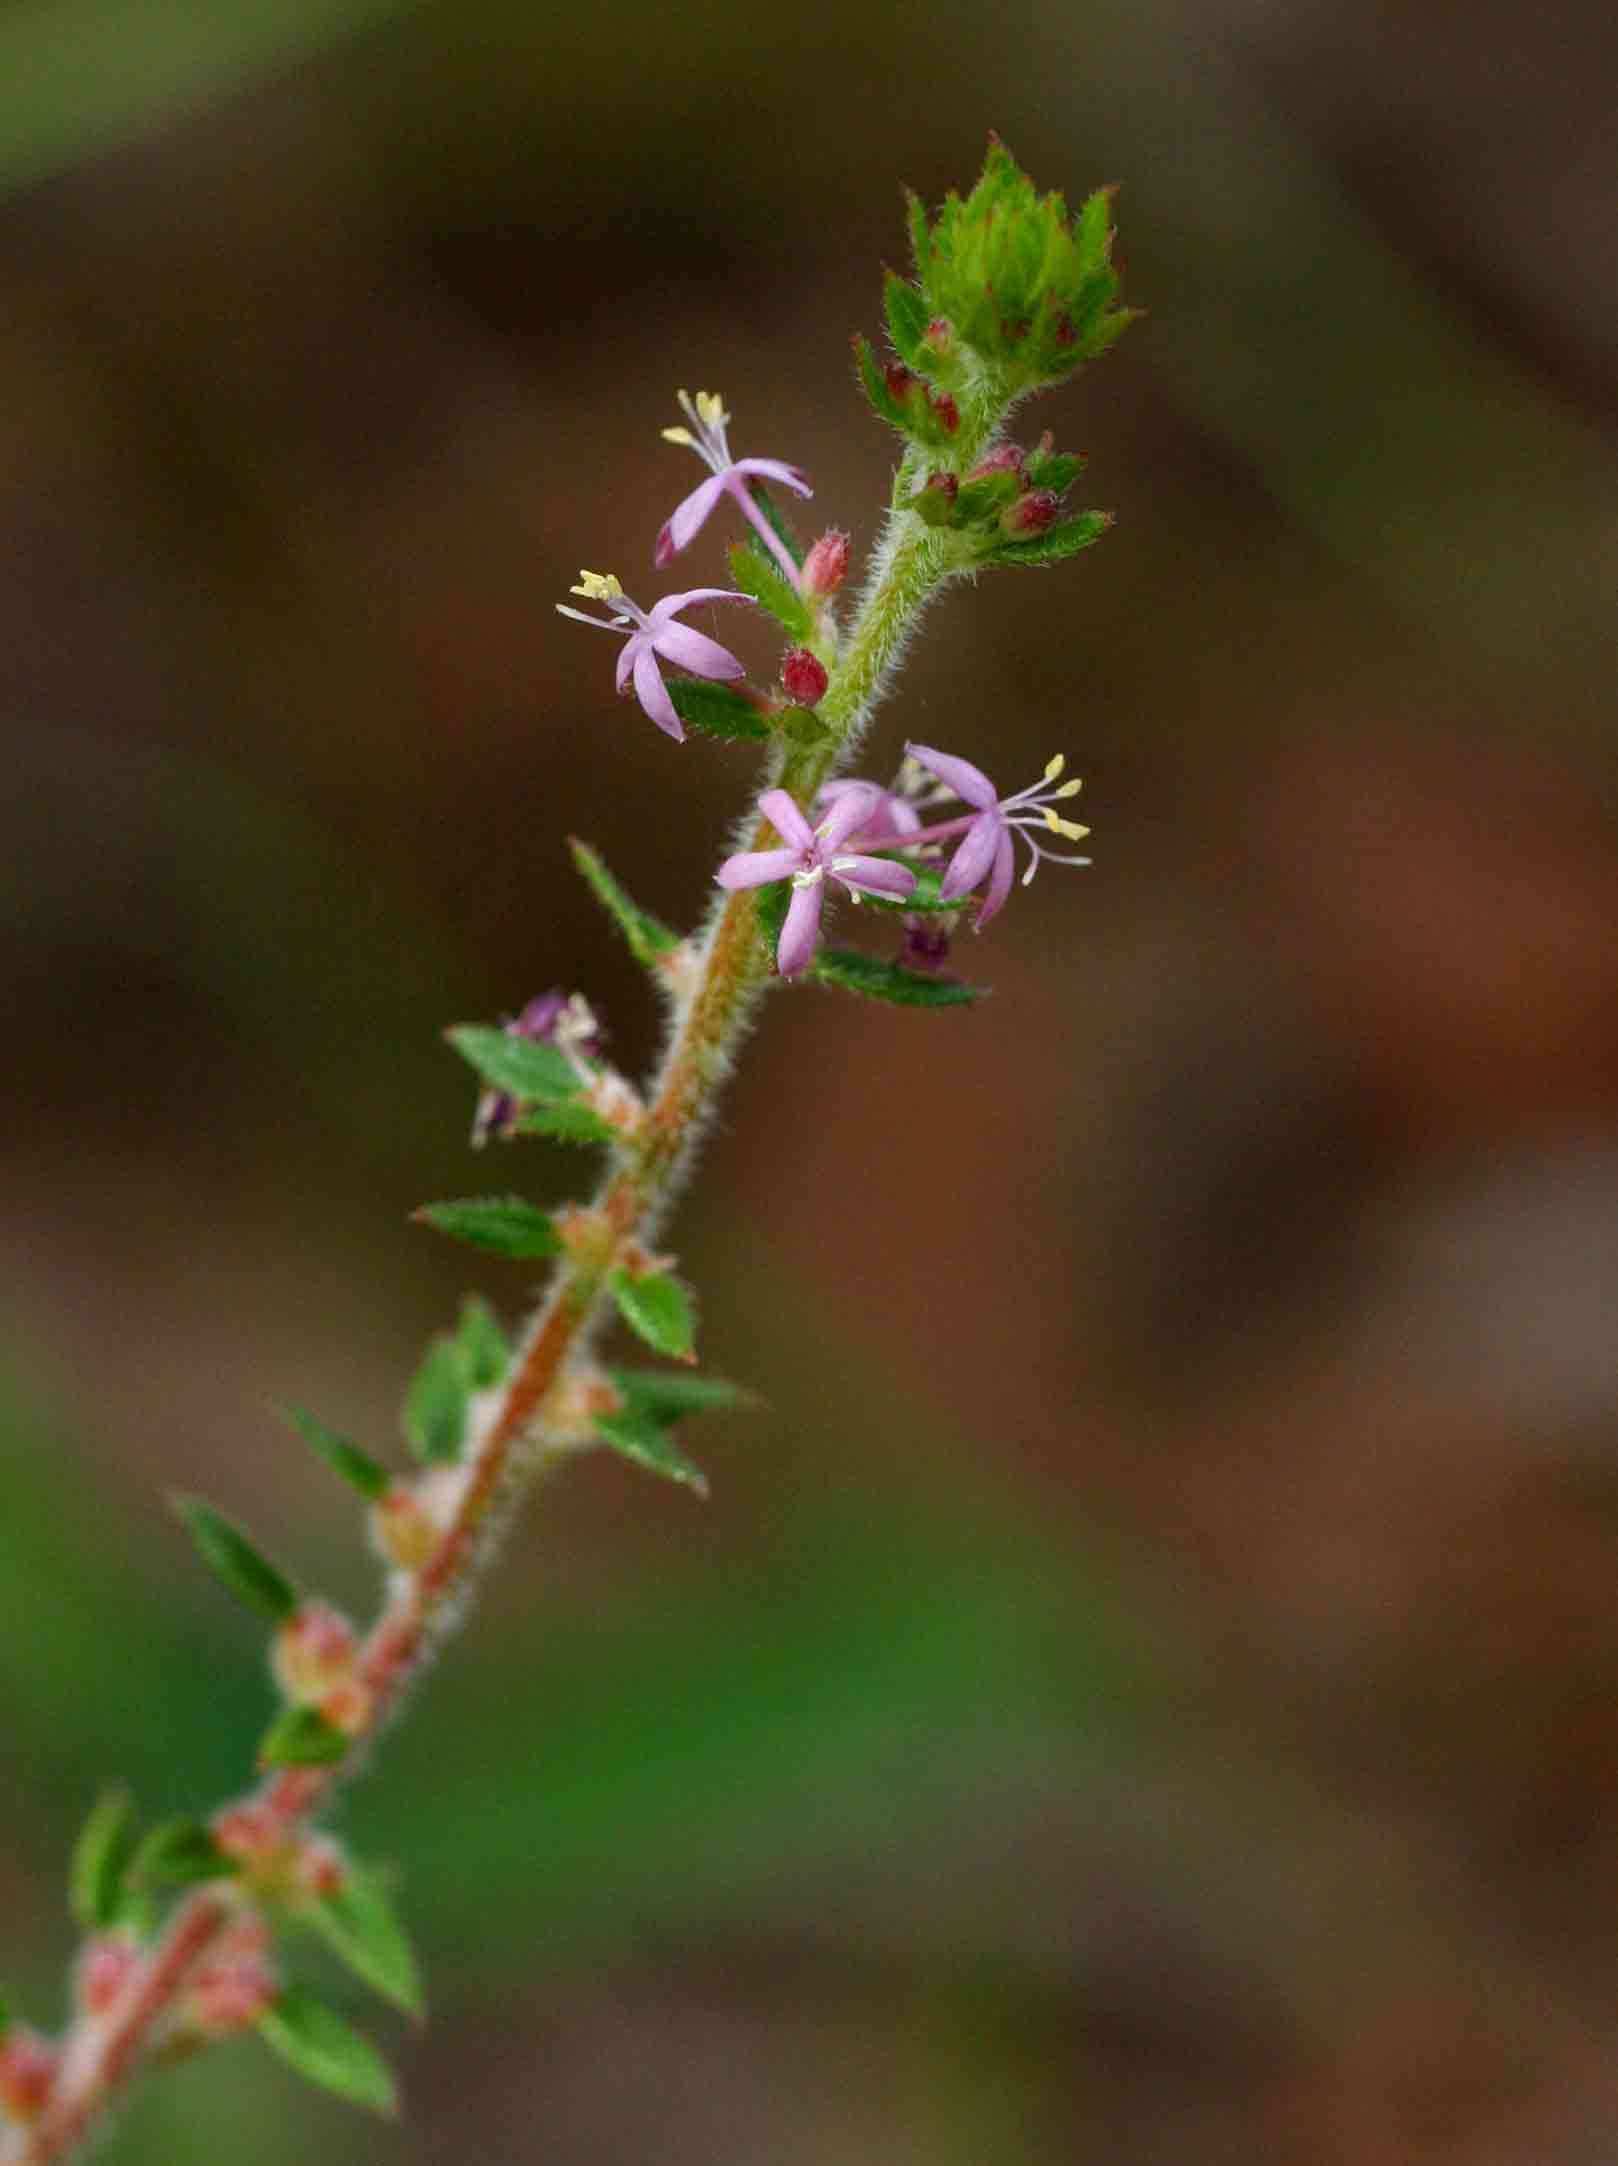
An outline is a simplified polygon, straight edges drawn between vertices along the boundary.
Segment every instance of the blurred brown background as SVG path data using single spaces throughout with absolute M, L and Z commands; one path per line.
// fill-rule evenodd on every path
M 345 1832 L 398 1866 L 435 1995 L 425 2039 L 397 2039 L 410 2115 L 381 2129 L 305 2093 L 248 2045 L 152 2086 L 105 2150 L 112 2166 L 543 2159 L 557 2166 L 1000 2166 L 1000 2161 L 1608 2163 L 1618 2148 L 1618 1125 L 1611 599 L 1618 584 L 1617 31 L 1601 6 L 1076 5 L 557 12 L 516 3 L 36 0 L 0 15 L 0 453 L 5 1266 L 0 1453 L 0 1967 L 36 2017 L 58 2019 L 66 1847 L 102 1776 L 124 1772 L 153 1811 L 201 1803 L 233 1783 L 269 1706 L 249 1632 L 187 1556 L 162 1494 L 198 1485 L 356 1605 L 369 1583 L 340 1502 L 266 1412 L 290 1395 L 385 1446 L 417 1347 L 472 1282 L 516 1313 L 524 1288 L 407 1226 L 414 1203 L 474 1186 L 467 1082 L 436 1033 L 558 982 L 587 988 L 631 1064 L 654 1047 L 652 1004 L 564 865 L 565 832 L 596 840 L 652 906 L 689 923 L 750 769 L 738 750 L 668 743 L 610 694 L 605 648 L 551 613 L 582 562 L 646 595 L 721 572 L 717 533 L 659 586 L 650 542 L 696 469 L 656 440 L 679 383 L 726 392 L 738 448 L 801 460 L 823 516 L 869 540 L 891 450 L 850 383 L 848 333 L 879 324 L 879 264 L 902 253 L 898 190 L 970 183 L 993 125 L 1046 187 L 1117 182 L 1126 296 L 1152 310 L 1112 357 L 1030 417 L 1093 456 L 1079 499 L 1117 510 L 1117 531 L 1074 567 L 991 579 L 941 606 L 876 740 L 878 768 L 910 733 L 963 750 L 1015 787 L 1060 747 L 1086 776 L 1095 868 L 1045 875 L 969 954 L 998 997 L 976 1015 L 888 1016 L 810 991 L 771 1004 L 679 1230 L 712 1361 L 771 1402 L 690 1440 L 715 1480 L 707 1509 L 605 1463 L 570 1471 L 515 1543 L 482 1620 L 346 1809 Z M 579 1167 L 533 1145 L 492 1172 L 556 1196 Z

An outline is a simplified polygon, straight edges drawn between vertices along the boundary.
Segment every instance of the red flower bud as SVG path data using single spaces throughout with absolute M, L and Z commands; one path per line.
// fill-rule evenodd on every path
M 885 366 L 885 380 L 890 395 L 901 405 L 906 403 L 919 381 L 918 377 L 901 363 L 894 361 Z
M 954 328 L 947 318 L 935 317 L 928 322 L 922 343 L 934 357 L 945 358 L 954 351 Z
M 828 677 L 825 667 L 811 651 L 801 647 L 790 650 L 783 659 L 780 675 L 782 684 L 789 697 L 796 705 L 811 708 L 817 705 L 827 689 Z
M 80 2006 L 91 2016 L 103 2015 L 115 2004 L 142 1967 L 141 1955 L 133 1942 L 118 1933 L 94 1937 L 85 1947 L 77 1968 L 77 1995 Z
M 1054 492 L 1047 490 L 1035 490 L 1021 497 L 1002 513 L 1000 522 L 1004 532 L 1011 538 L 1024 538 L 1045 532 L 1053 525 L 1059 514 L 1060 500 Z
M 826 598 L 838 592 L 846 579 L 849 563 L 849 536 L 844 532 L 832 528 L 823 534 L 811 547 L 804 561 L 801 576 L 802 591 L 811 598 Z
M 959 412 L 954 398 L 946 393 L 933 398 L 931 402 L 935 414 L 947 432 L 952 435 L 957 431 L 959 424 Z
M 56 2051 L 39 2033 L 25 2026 L 15 2026 L 0 2037 L 0 2108 L 21 2122 L 33 2121 L 48 2101 L 58 2063 Z
M 1026 457 L 1021 447 L 1008 443 L 991 452 L 971 470 L 968 479 L 974 480 L 1005 472 L 1015 473 L 1021 480 L 1026 471 Z

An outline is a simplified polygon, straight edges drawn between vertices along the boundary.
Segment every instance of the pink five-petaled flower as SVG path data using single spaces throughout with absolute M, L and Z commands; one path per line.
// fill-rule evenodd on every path
M 561 604 L 555 605 L 561 614 L 580 622 L 628 635 L 617 665 L 616 688 L 621 695 L 627 692 L 632 678 L 635 695 L 650 718 L 677 742 L 684 740 L 685 731 L 658 668 L 658 657 L 695 676 L 716 681 L 733 681 L 746 675 L 744 665 L 713 639 L 673 620 L 682 609 L 705 601 L 750 602 L 752 598 L 732 590 L 704 588 L 666 596 L 647 613 L 628 599 L 615 575 L 581 571 L 580 582 L 569 590 L 575 595 L 607 603 L 613 616 L 604 619 Z
M 1034 832 L 1038 828 L 1076 842 L 1089 830 L 1056 814 L 1053 803 L 1074 796 L 1082 785 L 1077 778 L 1057 784 L 1066 760 L 1059 753 L 1049 762 L 1040 781 L 1004 800 L 998 799 L 994 783 L 971 762 L 922 745 L 909 744 L 906 751 L 973 811 L 968 819 L 921 830 L 908 840 L 923 842 L 959 832 L 961 839 L 939 885 L 940 898 L 946 902 L 964 898 L 988 876 L 989 884 L 975 921 L 979 930 L 999 912 L 1009 894 L 1014 868 L 1012 829 L 1020 830 L 1032 856 L 1022 884 L 1027 885 L 1044 857 L 1058 863 L 1087 864 L 1090 859 L 1052 852 L 1042 847 Z
M 718 884 L 733 891 L 791 878 L 793 892 L 777 945 L 777 970 L 785 978 L 803 971 L 816 948 L 827 877 L 835 879 L 852 893 L 867 892 L 900 902 L 912 893 L 916 879 L 909 869 L 888 859 L 844 852 L 842 846 L 877 810 L 878 790 L 862 784 L 839 794 L 829 812 L 814 828 L 786 790 L 773 789 L 760 796 L 759 809 L 784 838 L 785 848 L 739 853 L 726 860 L 715 875 Z
M 658 535 L 654 560 L 661 569 L 690 544 L 723 495 L 732 497 L 779 563 L 794 589 L 801 578 L 796 561 L 754 498 L 748 476 L 776 481 L 806 499 L 814 493 L 800 469 L 775 459 L 732 459 L 726 432 L 730 418 L 718 393 L 698 392 L 695 401 L 682 389 L 677 398 L 693 427 L 675 426 L 661 431 L 664 440 L 695 451 L 710 468 L 710 476 L 681 502 Z

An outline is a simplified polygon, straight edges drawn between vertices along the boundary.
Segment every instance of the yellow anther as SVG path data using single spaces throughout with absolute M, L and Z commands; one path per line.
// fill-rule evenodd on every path
M 1075 841 L 1082 838 L 1090 832 L 1088 828 L 1062 818 L 1050 808 L 1044 808 L 1044 819 L 1048 829 L 1064 839 Z
M 570 592 L 583 598 L 610 602 L 622 597 L 624 590 L 616 575 L 581 570 L 580 583 L 573 586 Z
M 690 431 L 682 425 L 664 428 L 660 433 L 664 441 L 683 447 L 693 447 L 695 440 Z
M 1054 781 L 1063 772 L 1065 765 L 1065 754 L 1058 753 L 1050 759 L 1044 770 L 1044 778 L 1047 782 Z
M 1082 788 L 1082 778 L 1073 778 L 1061 786 L 1055 794 L 1058 799 L 1065 799 L 1077 794 Z
M 699 391 L 695 401 L 697 412 L 703 424 L 710 428 L 727 424 L 731 418 L 725 410 L 721 394 Z

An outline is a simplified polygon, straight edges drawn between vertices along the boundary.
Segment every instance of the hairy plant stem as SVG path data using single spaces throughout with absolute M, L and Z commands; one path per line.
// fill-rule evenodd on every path
M 468 1595 L 496 1532 L 539 1471 L 574 1448 L 545 1438 L 546 1404 L 598 1323 L 606 1281 L 630 1242 L 647 1239 L 689 1172 L 694 1146 L 770 973 L 771 959 L 759 935 L 756 892 L 741 889 L 718 906 L 702 936 L 692 990 L 676 1021 L 640 1130 L 619 1152 L 595 1200 L 586 1238 L 561 1260 L 504 1381 L 488 1396 L 472 1429 L 459 1508 L 423 1569 L 396 1575 L 359 1656 L 368 1712 L 341 1760 L 327 1766 L 281 1770 L 236 1803 L 257 1806 L 276 1833 L 292 1839 L 358 1766 L 401 1702 L 434 1638 L 465 1619 Z M 242 1899 L 229 1882 L 211 1882 L 178 1902 L 157 1945 L 119 2003 L 92 2020 L 81 2017 L 65 2039 L 57 2084 L 39 2118 L 0 2149 L 0 2166 L 50 2166 L 71 2156 L 146 2058 L 209 1953 L 239 1913 Z M 901 507 L 915 463 L 909 455 L 899 471 L 886 531 L 875 549 L 866 586 L 817 711 L 822 734 L 778 749 L 768 778 L 805 805 L 857 747 L 919 615 L 937 589 L 964 567 L 943 537 Z M 992 440 L 1006 402 L 986 392 L 966 405 L 954 463 L 965 469 Z M 765 847 L 770 831 L 762 822 L 750 848 Z

